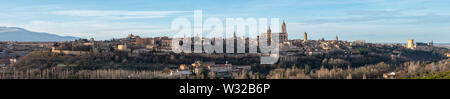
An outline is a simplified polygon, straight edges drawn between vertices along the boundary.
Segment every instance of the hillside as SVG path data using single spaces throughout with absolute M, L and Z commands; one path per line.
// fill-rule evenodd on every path
M 38 42 L 57 41 L 72 41 L 78 39 L 77 37 L 67 36 L 61 36 L 53 34 L 48 33 L 34 32 L 22 28 L 12 27 L 0 27 L 0 41 L 9 41 L 28 42 Z

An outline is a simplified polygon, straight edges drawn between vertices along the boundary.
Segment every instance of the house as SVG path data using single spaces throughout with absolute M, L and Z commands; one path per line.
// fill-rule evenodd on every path
M 170 71 L 170 75 L 174 76 L 175 75 L 192 75 L 193 73 L 191 71 L 187 70 L 173 70 L 175 71 Z
M 307 52 L 307 55 L 313 56 L 314 55 L 320 55 L 324 53 L 317 51 L 309 51 L 311 52 Z
M 383 73 L 383 78 L 386 79 L 395 79 L 396 73 L 395 72 L 391 72 L 389 73 Z
M 208 66 L 209 71 L 214 72 L 226 72 L 231 71 L 231 65 L 222 64 L 218 64 L 216 65 Z
M 207 68 L 205 67 L 194 67 L 193 70 L 194 73 L 198 75 L 199 74 L 207 70 Z
M 85 55 L 91 53 L 88 51 L 79 51 L 65 50 L 60 50 L 59 48 L 55 47 L 51 47 L 51 52 L 54 53 L 62 54 L 75 55 Z
M 251 66 L 249 65 L 245 65 L 243 66 L 234 66 L 232 67 L 232 71 L 235 72 L 247 71 L 251 70 Z
M 118 45 L 117 48 L 117 50 L 124 51 L 128 51 L 128 49 L 127 45 Z
M 187 65 L 183 64 L 181 65 L 180 65 L 179 69 L 182 70 L 189 70 L 189 67 Z
M 10 64 L 13 64 L 17 62 L 17 58 L 10 58 Z
M 215 62 L 205 62 L 198 61 L 194 62 L 193 64 L 190 64 L 194 67 L 205 67 L 213 65 L 215 65 Z
M 208 67 L 209 71 L 214 72 L 218 72 L 216 73 L 223 72 L 227 72 L 232 71 L 232 67 L 233 67 L 231 63 L 230 65 L 227 61 L 225 64 L 221 64 L 209 65 Z

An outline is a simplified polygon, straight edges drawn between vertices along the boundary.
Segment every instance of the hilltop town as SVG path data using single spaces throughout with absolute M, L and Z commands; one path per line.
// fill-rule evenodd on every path
M 393 78 L 427 76 L 444 72 L 449 71 L 448 57 L 450 57 L 450 49 L 433 46 L 433 42 L 426 43 L 416 42 L 413 39 L 407 40 L 406 44 L 384 44 L 368 43 L 364 41 L 351 41 L 340 40 L 338 36 L 332 40 L 312 40 L 308 39 L 308 33 L 303 33 L 303 38 L 288 38 L 288 33 L 286 30 L 286 25 L 283 21 L 281 33 L 272 33 L 269 26 L 266 32 L 255 38 L 237 37 L 236 35 L 223 39 L 225 43 L 228 40 L 234 40 L 235 44 L 239 40 L 245 41 L 245 53 L 176 53 L 172 52 L 172 41 L 175 38 L 165 37 L 142 37 L 131 34 L 123 38 L 99 41 L 101 40 L 96 41 L 94 38 L 63 42 L 0 42 L 0 56 L 1 78 L 77 78 L 94 79 L 98 78 L 127 79 L 138 79 L 171 78 L 178 79 L 182 78 L 201 79 L 281 79 L 285 78 L 312 79 L 334 78 L 343 79 L 347 78 L 362 79 L 370 79 Z M 248 53 L 250 43 L 263 43 L 258 41 L 259 38 L 267 38 L 269 42 L 274 35 L 278 37 L 280 46 L 279 59 L 276 64 L 266 65 L 260 64 L 259 57 L 266 55 L 263 53 Z M 213 38 L 187 37 L 183 39 L 207 41 L 213 41 L 217 39 Z M 419 72 L 419 70 L 426 70 L 431 73 L 426 74 L 414 74 Z M 408 69 L 412 66 L 424 66 L 426 67 L 414 67 L 414 72 Z M 193 42 L 192 46 L 202 45 Z M 425 68 L 430 65 L 433 69 Z M 232 49 L 237 52 L 237 48 Z

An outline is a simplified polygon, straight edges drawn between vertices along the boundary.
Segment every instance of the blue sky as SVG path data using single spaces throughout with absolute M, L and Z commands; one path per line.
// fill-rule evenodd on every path
M 308 32 L 311 39 L 320 39 L 318 38 L 333 39 L 337 34 L 341 39 L 350 41 L 357 40 L 365 40 L 371 42 L 405 42 L 408 38 L 413 38 L 417 41 L 426 42 L 433 40 L 442 43 L 450 43 L 450 9 L 448 0 L 0 0 L 0 26 L 17 27 L 21 27 L 32 31 L 45 32 L 66 36 L 74 36 L 86 38 L 93 37 L 104 40 L 107 39 L 123 37 L 131 33 L 147 37 L 171 35 L 175 32 L 170 30 L 170 25 L 173 20 L 178 17 L 185 17 L 190 18 L 193 14 L 193 10 L 202 10 L 205 18 L 211 17 L 224 18 L 280 18 L 286 20 L 288 33 L 290 39 L 297 39 L 301 38 L 303 32 Z

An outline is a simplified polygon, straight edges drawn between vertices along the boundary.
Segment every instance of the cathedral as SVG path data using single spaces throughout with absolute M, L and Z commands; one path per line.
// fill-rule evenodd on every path
M 271 27 L 268 27 L 267 32 L 261 35 L 261 36 L 266 38 L 269 42 L 272 41 L 272 36 L 278 36 L 279 40 L 280 43 L 287 42 L 288 40 L 288 35 L 287 33 L 285 21 L 283 21 L 282 24 L 281 29 L 281 33 L 272 33 L 271 29 L 269 28 Z

